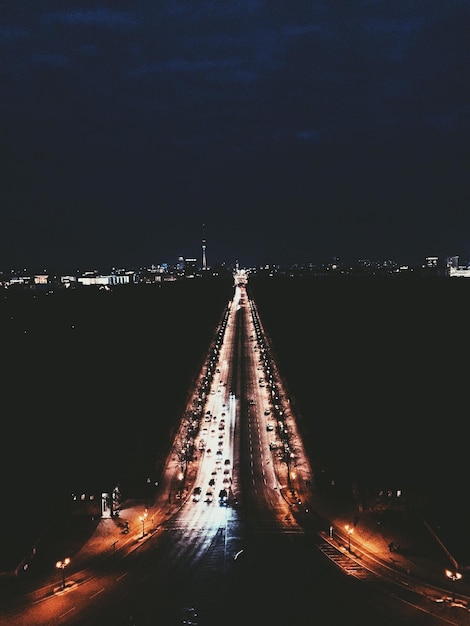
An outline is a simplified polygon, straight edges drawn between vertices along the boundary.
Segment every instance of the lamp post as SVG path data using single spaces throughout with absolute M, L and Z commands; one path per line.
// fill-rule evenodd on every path
M 184 473 L 183 466 L 182 466 L 177 478 L 178 480 L 178 492 L 179 496 L 176 497 L 182 498 L 183 494 L 184 482 L 183 484 L 184 478 Z
M 144 537 L 145 533 L 145 527 L 144 529 L 145 520 L 147 517 L 148 513 L 146 511 L 143 515 L 139 516 L 139 519 L 142 523 L 142 538 Z
M 70 558 L 68 557 L 62 561 L 58 561 L 56 564 L 56 568 L 61 569 L 62 571 L 62 589 L 65 589 L 65 568 L 70 562 Z
M 462 574 L 460 572 L 456 571 L 446 570 L 445 572 L 447 577 L 451 579 L 453 581 L 452 590 L 452 602 L 455 602 L 455 583 L 456 581 L 461 579 L 462 578 Z
M 345 529 L 348 535 L 348 551 L 351 552 L 351 535 L 354 531 L 354 528 L 349 525 L 345 525 Z

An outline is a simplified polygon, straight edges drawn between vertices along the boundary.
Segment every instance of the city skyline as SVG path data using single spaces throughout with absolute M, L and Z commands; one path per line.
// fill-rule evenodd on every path
M 243 267 L 238 260 L 234 263 L 220 263 L 213 267 L 207 263 L 206 251 L 207 243 L 205 238 L 202 242 L 202 256 L 200 261 L 196 258 L 179 256 L 176 263 L 153 264 L 149 267 L 130 268 L 118 267 L 61 272 L 35 271 L 24 268 L 20 270 L 11 269 L 8 273 L 0 271 L 0 287 L 23 286 L 48 287 L 55 285 L 70 286 L 100 286 L 112 287 L 142 283 L 152 283 L 189 278 L 218 277 L 242 275 L 281 276 L 295 277 L 306 276 L 391 276 L 402 275 L 454 277 L 465 278 L 470 277 L 470 261 L 463 262 L 456 255 L 443 258 L 428 256 L 416 265 L 397 262 L 389 259 L 380 260 L 358 259 L 351 263 L 345 263 L 338 256 L 318 264 L 308 263 L 285 266 L 274 264 L 262 264 L 256 267 Z
M 200 257 L 200 241 L 207 240 L 207 265 L 239 261 L 247 267 L 317 263 L 336 256 L 348 262 L 357 259 L 391 259 L 416 265 L 429 255 L 470 258 L 468 196 L 469 92 L 464 77 L 468 74 L 469 44 L 465 26 L 470 18 L 470 7 L 462 0 L 399 3 L 392 6 L 364 1 L 340 8 L 323 1 L 290 5 L 244 0 L 233 5 L 166 0 L 155 5 L 147 0 L 110 7 L 80 0 L 65 8 L 49 0 L 31 7 L 9 0 L 3 3 L 0 36 L 3 93 L 0 105 L 0 204 L 1 208 L 0 267 L 146 267 L 184 255 Z

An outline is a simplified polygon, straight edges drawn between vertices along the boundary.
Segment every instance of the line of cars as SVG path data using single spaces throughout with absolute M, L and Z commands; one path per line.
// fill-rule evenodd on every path
M 219 500 L 219 504 L 224 505 L 228 504 L 228 492 L 232 481 L 231 474 L 231 464 L 230 459 L 225 459 L 223 466 L 222 485 L 218 495 Z M 222 466 L 221 455 L 222 457 L 222 450 L 217 451 L 217 452 L 219 465 L 216 466 L 211 475 L 205 495 L 204 501 L 207 503 L 212 503 L 214 499 L 214 490 L 216 485 L 218 472 L 219 472 Z M 193 489 L 192 498 L 193 502 L 199 502 L 202 497 L 202 487 L 197 486 Z

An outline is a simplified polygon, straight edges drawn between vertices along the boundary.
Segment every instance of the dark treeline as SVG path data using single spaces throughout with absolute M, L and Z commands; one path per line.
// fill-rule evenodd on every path
M 2 331 L 2 402 L 3 433 L 0 466 L 0 489 L 9 511 L 16 511 L 14 516 L 2 516 L 0 524 L 2 543 L 7 538 L 2 555 L 16 550 L 15 544 L 23 545 L 26 538 L 35 535 L 61 507 L 66 507 L 72 493 L 107 491 L 120 484 L 124 498 L 142 497 L 147 477 L 154 478 L 158 462 L 168 450 L 174 428 L 182 414 L 193 379 L 199 372 L 224 309 L 233 294 L 233 282 L 229 279 L 189 280 L 155 286 L 141 285 L 120 287 L 110 291 L 87 288 L 46 292 L 4 291 L 0 311 L 0 323 Z
M 466 380 L 470 338 L 465 321 L 470 309 L 470 283 L 465 280 L 442 278 L 399 279 L 366 277 L 358 278 L 250 279 L 249 287 L 274 346 L 281 370 L 285 377 L 315 468 L 327 468 L 338 482 L 348 490 L 355 481 L 371 493 L 389 489 L 400 489 L 408 495 L 414 494 L 424 514 L 443 531 L 446 526 L 455 537 L 458 528 L 468 528 L 467 443 L 465 433 Z

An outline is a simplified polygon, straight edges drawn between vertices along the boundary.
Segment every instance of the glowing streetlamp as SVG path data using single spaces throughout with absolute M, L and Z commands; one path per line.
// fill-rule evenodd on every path
M 461 579 L 462 578 L 462 574 L 460 572 L 456 571 L 446 570 L 445 572 L 447 577 L 451 579 L 453 581 L 452 590 L 452 602 L 455 602 L 455 583 L 456 581 Z
M 145 513 L 143 515 L 139 516 L 139 519 L 142 523 L 142 538 L 143 538 L 145 534 L 145 530 L 144 525 L 148 514 L 146 510 Z
M 184 476 L 184 472 L 182 467 L 181 470 L 178 474 L 177 478 L 178 482 L 178 489 L 177 496 L 178 498 L 182 498 L 183 494 L 183 490 L 184 484 L 183 486 Z
M 70 558 L 68 557 L 62 561 L 58 561 L 56 564 L 56 568 L 57 568 L 62 570 L 62 589 L 64 589 L 66 585 L 65 584 L 65 568 L 70 562 Z
M 348 551 L 351 552 L 351 535 L 354 531 L 354 528 L 349 525 L 345 525 L 345 529 L 348 535 Z

